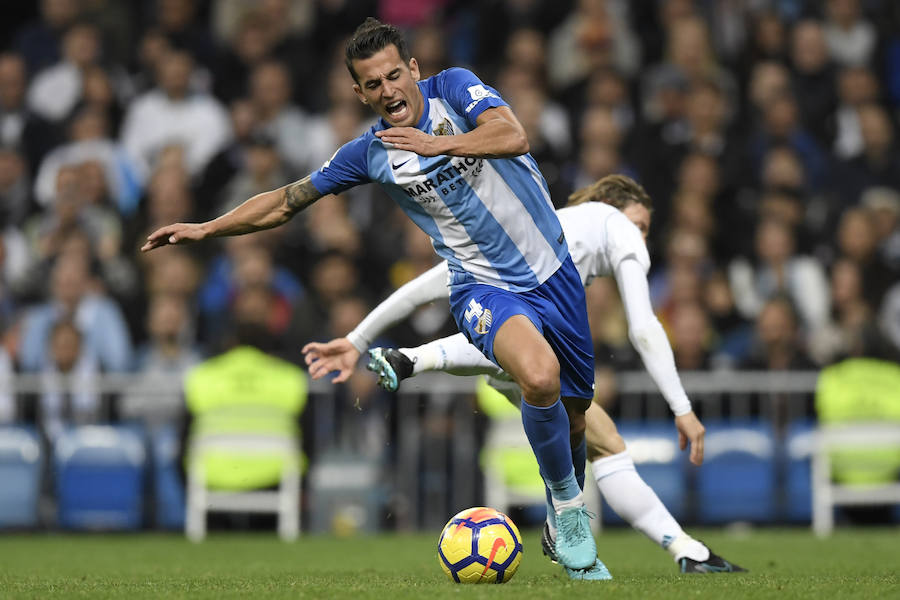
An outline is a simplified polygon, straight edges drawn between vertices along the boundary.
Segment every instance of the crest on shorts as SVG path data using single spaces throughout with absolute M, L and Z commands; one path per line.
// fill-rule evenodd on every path
M 484 309 L 481 315 L 479 316 L 474 328 L 474 331 L 480 335 L 486 334 L 489 330 L 491 326 L 492 322 L 492 313 L 490 309 Z
M 439 136 L 448 135 L 454 135 L 454 131 L 449 119 L 445 118 L 433 129 L 433 135 Z

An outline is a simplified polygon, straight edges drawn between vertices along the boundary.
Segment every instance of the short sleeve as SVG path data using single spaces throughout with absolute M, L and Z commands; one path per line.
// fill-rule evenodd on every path
M 465 118 L 473 128 L 477 125 L 477 117 L 488 108 L 503 106 L 508 106 L 495 89 L 485 84 L 472 72 L 462 68 L 451 68 L 439 73 L 439 91 L 442 98 L 447 101 L 454 110 Z
M 311 182 L 322 195 L 339 193 L 355 186 L 369 182 L 367 153 L 370 137 L 368 133 L 342 145 L 330 159 L 323 164 L 321 168 L 311 174 Z
M 637 260 L 646 275 L 650 268 L 650 259 L 646 244 L 638 228 L 620 212 L 615 212 L 606 221 L 608 248 L 608 255 L 611 269 L 615 272 L 621 262 L 625 259 L 631 257 Z

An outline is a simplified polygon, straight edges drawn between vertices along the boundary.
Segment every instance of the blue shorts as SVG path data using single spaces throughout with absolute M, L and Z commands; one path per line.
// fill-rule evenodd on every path
M 451 287 L 450 308 L 459 329 L 488 358 L 498 364 L 493 353 L 494 336 L 502 324 L 513 315 L 527 316 L 548 342 L 556 355 L 560 365 L 561 396 L 586 399 L 593 398 L 594 372 L 593 348 L 587 315 L 584 289 L 577 271 L 569 256 L 559 269 L 540 286 L 527 292 L 512 292 L 484 284 L 464 284 Z

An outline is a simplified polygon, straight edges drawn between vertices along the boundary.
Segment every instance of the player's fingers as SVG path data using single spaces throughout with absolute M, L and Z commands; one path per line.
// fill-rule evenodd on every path
M 312 351 L 317 351 L 321 347 L 321 343 L 317 342 L 309 342 L 302 347 L 301 351 L 304 355 Z
M 340 383 L 344 382 L 349 379 L 350 373 L 351 375 L 351 370 L 347 369 L 341 369 L 338 374 L 332 380 L 333 383 Z
M 702 436 L 692 440 L 691 447 L 691 454 L 690 459 L 692 463 L 698 466 L 702 465 L 703 459 L 703 441 Z
M 683 432 L 679 432 L 679 446 L 681 450 L 684 450 L 687 446 L 687 437 Z

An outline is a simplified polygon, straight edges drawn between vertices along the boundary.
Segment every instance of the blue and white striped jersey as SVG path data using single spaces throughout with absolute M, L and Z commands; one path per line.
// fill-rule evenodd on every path
M 451 284 L 482 283 L 516 292 L 534 289 L 548 279 L 565 260 L 568 250 L 561 226 L 554 211 L 546 183 L 530 153 L 513 158 L 487 159 L 448 156 L 426 157 L 394 148 L 373 135 L 388 126 L 382 119 L 371 130 L 342 146 L 310 179 L 321 194 L 338 193 L 354 186 L 372 181 L 379 183 L 421 229 L 430 235 L 436 252 L 450 264 Z M 475 128 L 478 115 L 488 108 L 507 105 L 494 89 L 484 84 L 472 72 L 454 67 L 418 83 L 424 98 L 424 112 L 416 128 L 435 135 L 449 135 L 465 133 Z

